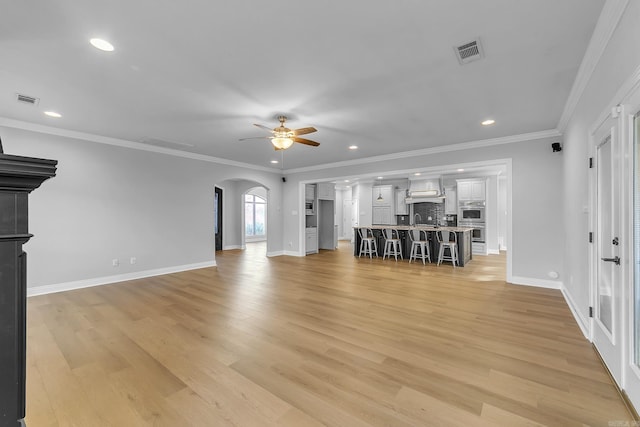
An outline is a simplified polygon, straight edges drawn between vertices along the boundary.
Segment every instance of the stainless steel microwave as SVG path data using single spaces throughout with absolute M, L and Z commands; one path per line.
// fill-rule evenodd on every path
M 315 202 L 312 200 L 306 200 L 305 203 L 305 211 L 306 215 L 311 215 L 315 214 Z
M 461 202 L 459 208 L 459 221 L 466 221 L 485 222 L 485 202 Z

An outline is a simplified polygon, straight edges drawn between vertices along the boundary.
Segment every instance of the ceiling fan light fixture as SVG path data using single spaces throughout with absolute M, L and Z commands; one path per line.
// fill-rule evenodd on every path
M 285 137 L 275 137 L 270 140 L 276 149 L 284 150 L 289 148 L 294 143 L 293 139 Z

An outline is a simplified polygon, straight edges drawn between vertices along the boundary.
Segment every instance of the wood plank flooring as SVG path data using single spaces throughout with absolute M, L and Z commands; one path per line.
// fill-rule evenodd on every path
M 583 337 L 559 291 L 505 284 L 505 256 L 476 257 L 465 269 L 352 257 L 351 246 L 341 242 L 340 249 L 303 258 L 287 257 L 266 258 L 264 244 L 252 244 L 245 250 L 217 252 L 217 267 L 32 298 L 28 300 L 27 426 L 347 426 L 607 426 L 632 420 L 588 341 Z

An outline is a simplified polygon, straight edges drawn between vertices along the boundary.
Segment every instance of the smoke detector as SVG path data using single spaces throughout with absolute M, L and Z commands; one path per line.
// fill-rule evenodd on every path
M 456 56 L 460 64 L 463 65 L 483 58 L 484 54 L 482 46 L 479 38 L 476 39 L 453 48 L 456 53 Z

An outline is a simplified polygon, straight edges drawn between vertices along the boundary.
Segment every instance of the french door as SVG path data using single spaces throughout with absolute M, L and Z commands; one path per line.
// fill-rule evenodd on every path
M 630 159 L 628 168 L 629 174 L 628 186 L 632 195 L 630 199 L 628 213 L 631 239 L 633 243 L 629 248 L 627 257 L 632 261 L 629 266 L 629 284 L 626 288 L 625 297 L 625 321 L 627 332 L 626 336 L 628 345 L 624 354 L 625 368 L 623 382 L 623 388 L 636 409 L 640 411 L 640 87 L 636 87 L 621 110 L 621 136 L 628 146 L 627 155 Z
M 617 120 L 609 116 L 592 135 L 594 151 L 595 181 L 592 186 L 595 204 L 594 217 L 594 238 L 592 295 L 593 317 L 593 342 L 616 381 L 621 385 L 622 377 L 623 332 L 622 327 L 622 273 L 620 219 L 623 211 L 620 192 L 622 161 L 620 153 L 620 143 Z
M 636 408 L 640 411 L 640 80 L 623 100 L 622 105 L 614 108 L 608 117 L 591 136 L 596 170 L 592 182 L 594 242 L 593 250 L 591 300 L 593 305 L 592 340 L 617 383 Z

